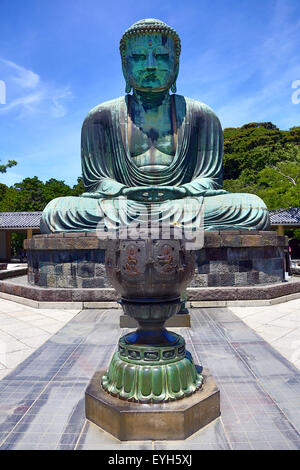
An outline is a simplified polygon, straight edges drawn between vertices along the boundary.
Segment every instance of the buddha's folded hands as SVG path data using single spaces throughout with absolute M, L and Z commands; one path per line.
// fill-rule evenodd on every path
M 161 201 L 179 199 L 185 197 L 187 192 L 185 188 L 181 187 L 171 186 L 139 186 L 137 187 L 127 188 L 123 188 L 122 195 L 126 196 L 129 199 L 142 202 L 157 202 Z

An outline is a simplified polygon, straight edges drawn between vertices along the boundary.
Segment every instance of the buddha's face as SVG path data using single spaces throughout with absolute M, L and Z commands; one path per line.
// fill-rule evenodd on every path
M 151 33 L 146 35 L 141 35 L 132 37 L 127 40 L 125 61 L 123 69 L 125 78 L 132 88 L 141 91 L 163 91 L 169 89 L 177 77 L 178 71 L 178 64 L 175 53 L 174 42 L 171 36 L 163 35 L 159 33 Z

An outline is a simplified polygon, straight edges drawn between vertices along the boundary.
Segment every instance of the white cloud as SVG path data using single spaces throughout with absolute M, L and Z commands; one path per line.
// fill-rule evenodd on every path
M 12 110 L 10 109 L 18 108 L 22 108 L 23 110 L 32 111 L 34 110 L 34 106 L 42 101 L 43 97 L 43 93 L 41 92 L 36 92 L 38 93 L 34 93 L 23 96 L 19 98 L 17 98 L 8 103 L 4 108 L 0 108 L 0 112 L 2 111 L 6 112 Z
M 20 86 L 20 87 L 25 88 L 36 88 L 40 81 L 40 79 L 39 75 L 30 70 L 28 70 L 23 67 L 18 65 L 11 61 L 5 60 L 7 59 L 0 58 L 0 61 L 9 68 L 13 69 L 16 73 L 16 75 L 12 77 L 12 80 Z
M 72 96 L 72 94 L 68 87 L 64 88 L 66 89 L 56 90 L 56 92 L 52 97 L 52 103 L 50 107 L 53 116 L 56 117 L 62 117 L 66 114 L 66 110 L 64 104 L 63 106 L 62 101 L 66 99 L 70 99 Z
M 199 48 L 201 52 L 183 55 L 184 60 L 181 66 L 178 83 L 178 92 L 205 102 L 214 109 L 220 118 L 223 127 L 239 126 L 252 121 L 272 121 L 281 128 L 288 128 L 299 123 L 300 104 L 296 107 L 291 101 L 293 90 L 291 86 L 293 82 L 300 79 L 300 61 L 299 38 L 300 20 L 295 7 L 285 0 L 275 1 L 267 16 L 264 26 L 253 31 L 253 40 L 249 40 L 246 25 L 242 22 L 236 25 L 236 41 L 230 32 L 225 34 L 214 29 L 214 36 L 207 41 L 200 44 Z
M 0 113 L 2 114 L 14 111 L 17 118 L 22 118 L 31 115 L 45 113 L 55 118 L 63 117 L 67 112 L 65 102 L 71 98 L 72 94 L 68 86 L 60 88 L 52 85 L 41 79 L 37 73 L 13 62 L 0 57 L 0 76 L 3 80 L 6 86 L 6 105 L 0 107 Z

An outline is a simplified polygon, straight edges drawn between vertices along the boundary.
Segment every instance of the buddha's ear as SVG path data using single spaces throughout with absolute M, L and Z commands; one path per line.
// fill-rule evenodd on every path
M 178 76 L 179 70 L 179 63 L 178 61 L 176 67 L 175 71 L 175 75 L 174 80 L 171 86 L 171 89 L 172 93 L 176 93 L 177 90 L 176 85 L 176 81 Z
M 129 94 L 131 91 L 132 87 L 128 79 L 127 73 L 126 73 L 124 64 L 122 61 L 122 69 L 126 84 L 125 91 L 125 93 Z
M 176 81 L 178 76 L 179 70 L 179 60 L 176 65 L 175 73 L 175 77 L 174 84 Z
M 130 93 L 132 88 L 129 82 L 126 80 L 126 82 L 125 93 L 129 94 Z

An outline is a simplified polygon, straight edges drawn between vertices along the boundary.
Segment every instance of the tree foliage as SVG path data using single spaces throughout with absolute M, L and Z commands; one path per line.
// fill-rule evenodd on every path
M 256 194 L 263 199 L 270 210 L 274 209 L 294 207 L 300 207 L 300 127 L 294 127 L 287 131 L 281 131 L 271 122 L 263 123 L 250 123 L 238 128 L 229 128 L 224 130 L 224 189 L 233 192 L 244 192 Z
M 56 197 L 67 196 L 78 196 L 84 192 L 84 187 L 82 182 L 82 178 L 78 178 L 77 184 L 71 187 L 64 182 L 53 178 L 50 179 L 44 183 L 36 176 L 30 178 L 26 178 L 21 182 L 9 187 L 2 183 L 0 183 L 0 211 L 4 212 L 27 211 L 42 211 L 49 202 Z
M 8 163 L 6 164 L 0 164 L 0 173 L 6 173 L 7 169 L 12 167 L 13 166 L 17 165 L 17 162 L 14 160 L 8 160 Z

